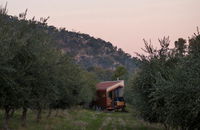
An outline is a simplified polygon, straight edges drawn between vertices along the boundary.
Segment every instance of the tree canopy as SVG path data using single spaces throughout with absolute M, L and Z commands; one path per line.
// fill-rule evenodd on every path
M 164 38 L 159 40 L 161 47 L 160 49 L 155 49 L 152 45 L 145 41 L 145 50 L 149 55 L 139 55 L 142 63 L 140 69 L 130 78 L 129 85 L 126 90 L 127 94 L 127 101 L 135 106 L 139 112 L 141 117 L 145 120 L 151 122 L 164 124 L 166 129 L 173 128 L 178 128 L 192 130 L 200 128 L 200 123 L 198 122 L 200 118 L 200 88 L 199 84 L 200 72 L 200 54 L 199 48 L 200 42 L 200 35 L 198 32 L 188 40 L 189 45 L 186 44 L 186 40 L 182 38 L 178 39 L 175 43 L 175 48 L 169 48 L 169 38 Z
M 8 129 L 8 121 L 11 116 L 10 114 L 12 110 L 22 108 L 22 125 L 25 125 L 27 109 L 32 109 L 37 110 L 36 118 L 39 122 L 41 118 L 41 113 L 43 109 L 65 109 L 80 104 L 88 104 L 94 96 L 95 90 L 95 85 L 97 80 L 93 74 L 88 72 L 75 64 L 68 54 L 62 52 L 57 46 L 53 35 L 43 28 L 47 28 L 47 24 L 46 22 L 48 18 L 43 18 L 39 21 L 37 21 L 33 18 L 32 20 L 27 20 L 26 17 L 27 10 L 19 15 L 19 17 L 15 17 L 7 15 L 7 10 L 4 8 L 0 10 L 0 79 L 0 107 L 5 109 L 4 124 L 4 129 Z

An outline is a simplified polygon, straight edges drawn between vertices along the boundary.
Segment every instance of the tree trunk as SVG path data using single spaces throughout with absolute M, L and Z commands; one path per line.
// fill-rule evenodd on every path
M 40 121 L 42 117 L 41 116 L 42 110 L 43 109 L 39 108 L 38 109 L 36 120 L 37 122 L 41 122 Z
M 165 130 L 169 130 L 169 128 L 167 124 L 165 122 L 164 124 Z
M 10 109 L 9 107 L 5 107 L 5 111 L 3 125 L 3 129 L 5 130 L 9 130 L 8 123 L 9 119 L 9 115 Z
M 66 115 L 65 114 L 65 109 L 62 109 L 62 116 Z
M 55 115 L 57 118 L 59 111 L 59 109 L 56 109 L 56 113 Z
M 51 117 L 52 109 L 50 107 L 48 113 L 47 118 L 50 118 Z
M 22 110 L 22 114 L 21 118 L 22 124 L 21 124 L 24 128 L 26 126 L 26 122 L 27 114 L 28 109 L 25 107 L 24 106 Z
M 15 109 L 14 108 L 10 110 L 10 116 L 8 117 L 13 117 L 14 115 Z

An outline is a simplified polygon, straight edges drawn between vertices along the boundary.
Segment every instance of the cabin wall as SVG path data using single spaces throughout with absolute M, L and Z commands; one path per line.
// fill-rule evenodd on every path
M 107 95 L 106 91 L 98 91 L 96 92 L 97 94 L 96 101 L 96 105 L 100 107 L 106 107 L 107 105 Z

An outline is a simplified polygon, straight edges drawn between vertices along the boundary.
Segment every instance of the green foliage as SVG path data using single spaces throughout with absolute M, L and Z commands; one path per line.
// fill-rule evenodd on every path
M 93 98 L 95 91 L 96 77 L 91 73 L 85 71 L 78 66 L 74 62 L 67 54 L 63 54 L 61 50 L 57 47 L 54 34 L 49 33 L 45 28 L 48 28 L 46 22 L 48 18 L 42 18 L 41 21 L 29 20 L 26 19 L 27 10 L 19 15 L 19 17 L 14 17 L 6 15 L 6 9 L 0 9 L 0 79 L 0 107 L 5 109 L 5 118 L 4 129 L 8 129 L 8 120 L 10 117 L 11 110 L 23 108 L 22 120 L 26 120 L 26 113 L 28 108 L 33 109 L 38 111 L 37 118 L 39 122 L 41 115 L 41 111 L 46 108 L 63 109 L 80 104 L 88 104 Z
M 121 66 L 118 66 L 114 72 L 112 76 L 112 79 L 115 80 L 120 79 L 121 80 L 125 80 L 128 72 L 125 67 Z
M 193 34 L 195 35 L 193 37 L 189 39 L 189 54 L 194 55 L 199 55 L 200 49 L 200 43 L 199 45 L 200 39 L 200 34 L 198 29 L 197 34 Z
M 100 67 L 91 67 L 87 69 L 88 71 L 96 75 L 97 79 L 100 81 L 107 81 L 112 80 L 112 76 L 114 72 L 111 70 L 107 70 Z
M 175 49 L 168 49 L 169 43 L 169 38 L 165 38 L 159 41 L 161 45 L 161 49 L 158 50 L 153 48 L 151 44 L 148 44 L 145 40 L 145 50 L 149 55 L 147 56 L 143 55 L 139 55 L 142 61 L 142 65 L 138 71 L 132 77 L 126 90 L 127 94 L 126 100 L 134 105 L 140 113 L 140 116 L 145 120 L 151 122 L 155 122 L 164 124 L 167 129 L 170 127 L 174 128 L 189 129 L 196 129 L 200 128 L 200 125 L 198 121 L 200 118 L 200 92 L 199 94 L 200 89 L 199 85 L 200 81 L 199 79 L 200 77 L 199 72 L 200 74 L 200 60 L 198 47 L 200 44 L 199 36 L 199 32 L 198 35 L 193 36 L 189 41 L 188 53 L 187 50 L 186 42 L 183 38 L 175 42 Z
M 186 40 L 182 38 L 179 38 L 178 41 L 175 41 L 175 48 L 178 55 L 183 56 L 186 52 L 187 47 L 186 42 Z
M 97 83 L 98 80 L 95 74 L 84 71 L 83 71 L 80 78 L 81 78 L 82 89 L 81 87 L 80 92 L 80 93 L 79 97 L 80 95 L 79 99 L 82 99 L 78 102 L 82 104 L 86 104 L 88 105 L 95 97 L 96 96 L 94 92 L 96 92 L 96 87 L 95 87 Z

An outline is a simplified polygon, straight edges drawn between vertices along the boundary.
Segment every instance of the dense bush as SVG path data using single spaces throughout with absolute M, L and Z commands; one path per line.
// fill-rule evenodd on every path
M 48 28 L 46 23 L 47 19 L 43 18 L 39 21 L 26 19 L 27 10 L 25 13 L 21 13 L 19 17 L 8 16 L 6 8 L 0 9 L 0 108 L 5 109 L 4 124 L 4 129 L 8 129 L 8 121 L 11 116 L 11 114 L 16 109 L 22 108 L 22 125 L 26 125 L 26 114 L 28 109 L 32 109 L 37 110 L 36 118 L 38 122 L 41 118 L 42 109 L 63 109 L 80 104 L 86 104 L 90 102 L 94 96 L 96 80 L 95 76 L 85 71 L 78 66 L 74 64 L 72 59 L 67 54 L 63 54 L 56 46 L 52 35 L 55 35 L 42 28 Z
M 151 44 L 148 44 L 145 40 L 145 50 L 149 55 L 139 55 L 141 59 L 142 64 L 140 68 L 132 77 L 129 82 L 129 85 L 126 90 L 127 94 L 127 101 L 135 106 L 139 112 L 141 117 L 145 120 L 151 122 L 158 123 L 162 123 L 167 128 L 175 128 L 186 129 L 191 130 L 200 128 L 200 122 L 199 124 L 200 116 L 200 50 L 199 52 L 200 44 L 200 34 L 198 33 L 189 39 L 189 45 L 186 45 L 186 40 L 182 39 L 182 38 L 175 42 L 175 48 L 169 50 L 169 38 L 165 38 L 159 41 L 162 49 L 154 49 Z

